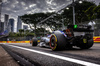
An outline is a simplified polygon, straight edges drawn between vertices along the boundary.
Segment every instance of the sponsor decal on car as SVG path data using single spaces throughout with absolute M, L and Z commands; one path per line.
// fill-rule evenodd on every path
M 67 36 L 63 31 L 60 31 L 66 38 Z

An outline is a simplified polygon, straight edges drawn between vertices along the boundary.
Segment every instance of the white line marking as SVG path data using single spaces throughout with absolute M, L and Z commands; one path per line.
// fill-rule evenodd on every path
M 20 47 L 19 46 L 7 45 L 9 46 L 21 49 L 33 52 L 44 55 L 56 58 L 60 59 L 71 62 L 83 65 L 88 66 L 100 66 L 99 64 L 97 64 L 93 63 L 80 60 L 71 58 L 61 56 L 57 55 L 44 52 L 31 49 Z

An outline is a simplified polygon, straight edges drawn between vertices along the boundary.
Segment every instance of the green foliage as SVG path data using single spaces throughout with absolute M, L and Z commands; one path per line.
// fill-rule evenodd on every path
M 25 34 L 25 36 L 35 36 L 35 34 L 33 33 L 29 33 Z
M 28 31 L 30 30 L 26 30 L 23 34 L 22 32 L 16 33 L 10 32 L 9 35 L 9 37 L 21 37 L 30 36 L 34 36 L 35 34 Z
M 39 28 L 37 27 L 38 25 L 37 24 L 46 18 L 55 13 L 35 13 L 35 14 L 26 14 L 22 16 L 21 17 L 22 20 L 24 23 L 29 24 L 30 28 L 35 31 L 35 32 L 36 28 Z M 60 19 L 61 20 L 61 16 L 57 14 L 57 16 L 55 16 L 55 17 L 51 18 L 42 23 L 42 25 L 45 25 L 45 24 L 49 26 L 52 28 L 52 26 L 57 28 L 57 27 L 61 27 L 61 24 L 57 24 L 56 22 L 60 22 L 61 23 Z M 34 29 L 32 27 L 34 27 Z M 32 24 L 30 25 L 30 24 Z M 31 25 L 33 25 L 31 26 Z M 35 29 L 35 30 L 34 30 Z
M 46 34 L 47 34 L 51 33 L 43 28 L 39 28 L 37 29 L 36 30 L 36 35 L 41 36 L 42 34 L 42 36 Z
M 59 14 L 55 14 L 57 15 L 47 20 L 47 21 L 41 24 L 46 24 L 47 25 L 53 30 L 57 30 L 57 29 L 62 27 L 62 23 L 64 23 L 64 19 L 62 22 L 63 17 Z
M 19 29 L 19 33 L 24 33 L 24 29 Z
M 91 6 L 84 12 L 87 14 L 89 21 L 93 21 L 95 19 L 99 19 L 100 17 L 100 5 L 96 6 Z
M 25 23 L 30 25 L 31 24 L 32 26 L 32 27 L 30 26 L 32 29 L 33 26 L 36 30 L 37 26 L 37 24 L 42 20 L 48 17 L 50 15 L 48 15 L 44 13 L 36 13 L 34 14 L 26 14 L 22 16 L 21 17 L 22 21 Z
M 10 32 L 9 35 L 9 37 L 24 37 L 25 35 L 26 34 L 16 33 Z
M 93 10 L 93 14 L 95 15 L 93 15 L 95 19 L 96 18 L 99 19 L 100 17 L 100 5 L 96 6 L 95 6 Z
M 31 31 L 29 30 L 25 30 L 25 33 L 29 33 Z
M 29 31 L 30 30 L 25 30 L 24 32 L 25 36 L 35 36 L 35 34 L 34 33 Z
M 88 21 L 88 17 L 86 13 L 84 12 L 91 6 L 96 6 L 94 3 L 86 1 L 82 1 L 84 2 L 80 4 L 80 2 L 79 4 L 77 0 L 75 3 L 75 15 L 76 25 L 77 23 L 81 23 L 87 21 Z M 62 15 L 64 15 L 64 18 L 65 16 L 67 20 L 65 21 L 67 22 L 71 24 L 72 24 L 73 20 L 73 12 L 72 7 L 73 6 L 69 7 L 69 10 L 65 9 Z
M 91 20 L 95 19 L 93 8 L 94 10 L 95 6 L 91 6 L 84 12 L 87 14 L 88 20 Z
M 9 35 L 9 37 L 16 37 L 18 35 L 16 33 L 10 32 Z

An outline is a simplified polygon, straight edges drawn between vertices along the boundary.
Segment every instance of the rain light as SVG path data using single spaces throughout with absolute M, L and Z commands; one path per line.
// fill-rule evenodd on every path
M 77 28 L 77 25 L 74 25 L 74 28 Z

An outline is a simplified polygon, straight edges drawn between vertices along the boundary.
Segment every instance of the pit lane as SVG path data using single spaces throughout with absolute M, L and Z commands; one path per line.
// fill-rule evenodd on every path
M 36 47 L 32 47 L 31 44 L 26 43 L 25 45 L 25 43 L 21 44 L 17 43 L 19 44 L 4 44 L 2 45 L 7 47 L 5 48 L 9 48 L 9 51 L 12 51 L 23 56 L 28 59 L 36 63 L 37 63 L 42 66 L 63 66 L 61 65 L 68 66 L 81 66 L 82 64 L 75 63 L 70 61 L 66 61 L 55 57 L 56 58 L 45 55 L 34 52 L 24 50 L 19 48 L 13 47 L 14 46 L 15 46 L 28 49 L 39 51 L 47 53 L 52 54 L 59 56 L 65 57 L 66 59 L 66 57 L 74 59 L 76 59 L 88 62 L 99 65 L 100 64 L 99 60 L 100 62 L 100 44 L 99 43 L 95 43 L 93 47 L 89 49 L 85 50 L 82 50 L 76 47 L 75 47 L 72 49 L 68 50 L 56 51 L 52 51 L 51 49 L 47 48 L 42 48 L 38 46 Z M 83 64 L 84 66 L 84 63 Z

